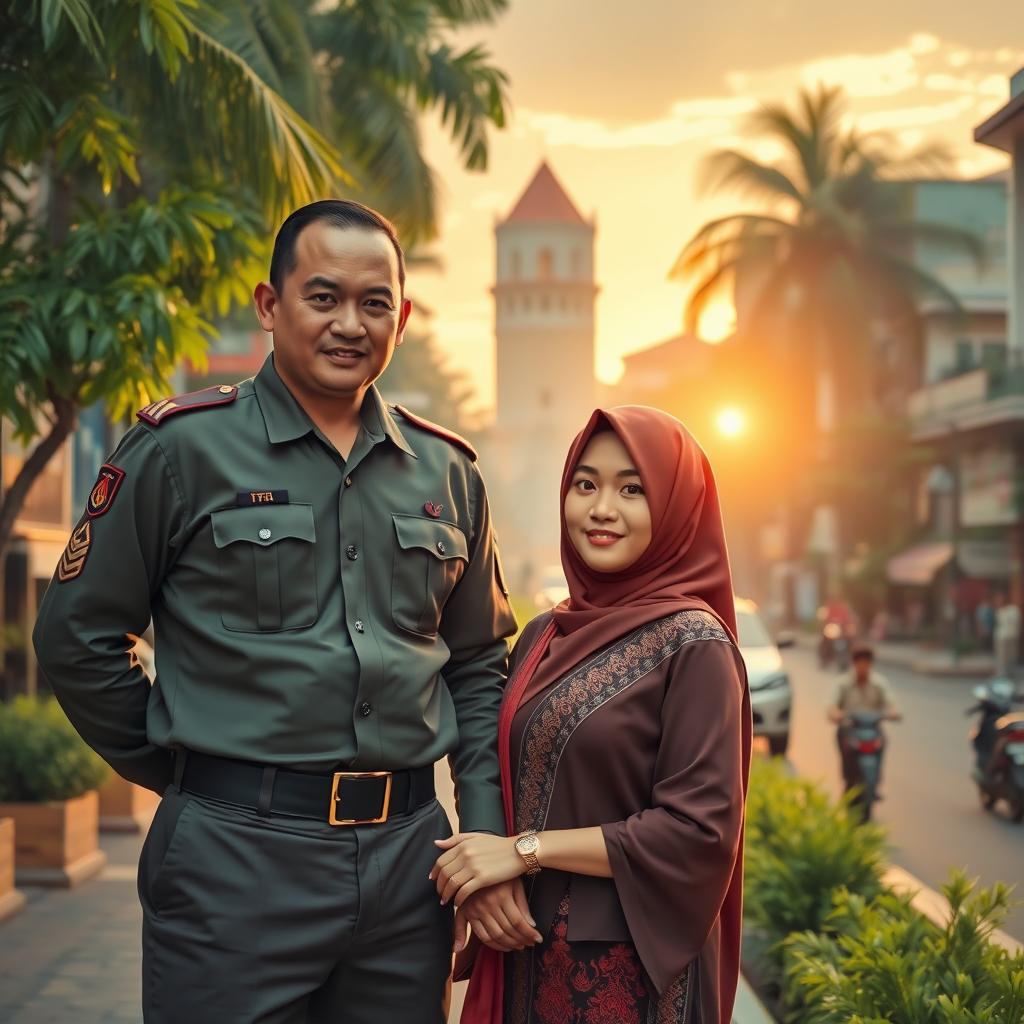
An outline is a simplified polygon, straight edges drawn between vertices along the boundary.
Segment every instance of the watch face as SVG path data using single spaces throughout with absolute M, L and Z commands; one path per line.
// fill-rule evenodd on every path
M 536 836 L 526 836 L 519 839 L 516 844 L 519 851 L 525 854 L 532 854 L 536 852 L 539 846 L 539 842 Z

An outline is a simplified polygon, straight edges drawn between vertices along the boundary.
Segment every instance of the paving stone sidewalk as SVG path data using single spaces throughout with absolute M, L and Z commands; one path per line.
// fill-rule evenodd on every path
M 108 864 L 100 876 L 70 891 L 23 887 L 28 903 L 21 913 L 0 925 L 0 1020 L 8 1024 L 141 1024 L 140 936 L 141 913 L 136 890 L 136 869 L 143 836 L 104 834 L 100 843 L 108 855 Z

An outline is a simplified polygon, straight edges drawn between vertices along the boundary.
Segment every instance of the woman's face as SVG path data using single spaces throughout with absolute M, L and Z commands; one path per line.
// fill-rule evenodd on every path
M 652 535 L 651 514 L 638 472 L 620 439 L 613 431 L 602 431 L 592 437 L 584 450 L 576 467 L 564 505 L 564 515 L 568 535 L 583 561 L 595 571 L 613 573 L 625 569 L 637 561 L 650 544 Z

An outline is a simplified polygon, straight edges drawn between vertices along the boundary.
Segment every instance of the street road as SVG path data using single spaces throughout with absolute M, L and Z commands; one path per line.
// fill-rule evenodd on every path
M 1004 816 L 982 811 L 969 774 L 972 754 L 966 736 L 972 720 L 963 713 L 972 702 L 970 690 L 976 681 L 928 677 L 905 670 L 880 666 L 906 719 L 887 726 L 889 741 L 883 783 L 884 801 L 876 807 L 876 819 L 888 829 L 892 845 L 891 860 L 937 890 L 953 867 L 963 867 L 985 885 L 1000 881 L 1018 884 L 1017 897 L 1024 899 L 1024 824 L 1015 825 Z M 824 781 L 832 793 L 841 789 L 833 728 L 825 719 L 825 709 L 833 701 L 839 676 L 834 671 L 821 672 L 811 651 L 784 651 L 786 665 L 792 679 L 794 700 L 790 760 L 800 775 Z M 1002 927 L 1014 937 L 1024 941 L 1024 907 L 1022 903 Z

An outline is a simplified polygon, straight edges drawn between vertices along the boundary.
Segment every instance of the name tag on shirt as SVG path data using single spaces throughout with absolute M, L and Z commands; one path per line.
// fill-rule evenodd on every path
M 257 490 L 246 492 L 237 492 L 236 506 L 241 507 L 274 504 L 289 504 L 289 492 L 285 490 Z

